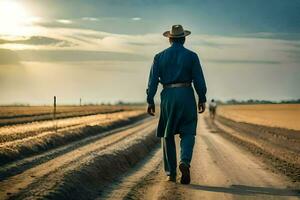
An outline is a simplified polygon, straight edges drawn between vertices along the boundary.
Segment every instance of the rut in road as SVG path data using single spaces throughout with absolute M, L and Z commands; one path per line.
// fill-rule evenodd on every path
M 121 152 L 135 143 L 141 143 L 144 137 L 154 137 L 153 132 L 156 127 L 156 120 L 146 120 L 145 122 L 132 127 L 107 136 L 95 139 L 95 141 L 82 146 L 39 165 L 33 167 L 21 173 L 3 180 L 0 184 L 0 198 L 3 199 L 11 197 L 22 199 L 25 198 L 36 198 L 49 195 L 49 194 L 57 192 L 56 190 L 57 186 L 62 187 L 61 184 L 66 184 L 65 181 L 66 176 L 70 177 L 77 172 L 88 167 L 91 163 L 93 164 L 94 160 L 102 155 L 118 153 L 117 151 Z
M 196 141 L 193 158 L 191 165 L 191 175 L 192 179 L 190 185 L 183 185 L 179 184 L 179 176 L 176 183 L 166 182 L 164 173 L 161 166 L 156 175 L 151 175 L 135 186 L 127 195 L 124 199 L 192 199 L 190 200 L 206 199 L 287 199 L 291 200 L 300 198 L 299 188 L 288 179 L 278 174 L 273 173 L 264 163 L 252 154 L 241 147 L 224 138 L 215 130 L 209 129 L 201 116 L 200 118 L 197 133 Z M 176 142 L 178 147 L 179 138 L 177 137 Z

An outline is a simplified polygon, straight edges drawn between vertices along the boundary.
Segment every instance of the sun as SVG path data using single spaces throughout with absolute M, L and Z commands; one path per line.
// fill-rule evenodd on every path
M 3 35 L 10 35 L 14 36 L 23 35 L 30 35 L 31 29 L 30 25 L 30 20 L 32 16 L 28 10 L 19 2 L 11 0 L 9 1 L 5 1 L 0 0 L 0 34 Z

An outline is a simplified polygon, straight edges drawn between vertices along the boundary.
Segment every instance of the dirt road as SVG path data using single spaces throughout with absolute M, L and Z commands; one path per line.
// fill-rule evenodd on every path
M 273 172 L 258 158 L 239 146 L 226 139 L 215 130 L 209 128 L 204 120 L 200 117 L 191 171 L 192 179 L 191 184 L 186 186 L 179 184 L 179 176 L 177 183 L 166 182 L 162 167 L 161 150 L 157 145 L 158 141 L 154 134 L 157 123 L 157 118 L 147 118 L 126 126 L 97 135 L 93 135 L 82 140 L 30 157 L 19 160 L 11 164 L 1 167 L 0 186 L 0 199 L 115 199 L 191 199 L 195 200 L 202 199 L 300 199 L 299 189 L 286 178 Z M 178 137 L 176 141 L 178 147 Z
M 155 165 L 154 170 L 143 177 L 135 175 L 134 174 L 129 177 L 129 181 L 136 176 L 135 185 L 126 195 L 119 191 L 124 191 L 128 185 L 127 178 L 108 196 L 112 199 L 190 199 L 195 200 L 214 199 L 300 199 L 300 194 L 296 186 L 284 177 L 274 173 L 264 164 L 257 158 L 239 146 L 222 137 L 215 130 L 209 129 L 201 117 L 199 124 L 197 136 L 191 171 L 192 180 L 190 185 L 183 185 L 179 184 L 179 176 L 177 183 L 165 182 L 165 178 L 161 164 Z M 155 154 L 148 162 L 153 163 L 157 158 L 161 156 L 161 152 Z M 147 164 L 140 169 L 146 168 Z M 177 147 L 178 145 L 178 137 L 177 139 Z

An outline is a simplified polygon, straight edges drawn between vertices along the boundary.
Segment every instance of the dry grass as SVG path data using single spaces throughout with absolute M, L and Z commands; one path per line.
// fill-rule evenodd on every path
M 300 130 L 300 104 L 267 104 L 263 105 L 232 105 L 220 106 L 218 109 L 218 114 L 226 118 L 231 119 L 238 122 L 244 122 L 254 124 L 267 126 L 272 127 L 277 127 L 296 130 Z

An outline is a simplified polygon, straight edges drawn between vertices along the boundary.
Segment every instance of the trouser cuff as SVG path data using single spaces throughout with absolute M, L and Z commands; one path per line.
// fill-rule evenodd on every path
M 188 161 L 182 160 L 179 162 L 182 163 L 188 166 L 189 167 L 190 167 L 190 163 Z

